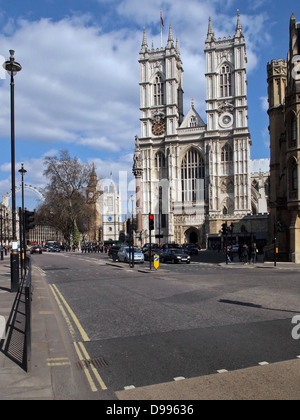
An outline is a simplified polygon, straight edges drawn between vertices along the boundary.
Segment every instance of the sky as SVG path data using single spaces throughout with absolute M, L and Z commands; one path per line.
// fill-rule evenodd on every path
M 19 171 L 22 162 L 26 170 L 25 183 L 41 189 L 48 182 L 43 176 L 45 156 L 55 156 L 61 150 L 68 150 L 72 158 L 77 157 L 83 162 L 94 162 L 98 176 L 119 181 L 119 172 L 125 173 L 133 195 L 134 187 L 132 171 L 132 162 L 136 135 L 140 135 L 139 106 L 139 54 L 145 29 L 149 46 L 160 47 L 160 10 L 164 18 L 163 46 L 167 45 L 168 29 L 171 23 L 174 39 L 178 38 L 183 67 L 184 101 L 184 112 L 186 116 L 193 98 L 196 110 L 206 122 L 205 103 L 205 57 L 204 52 L 209 16 L 216 37 L 234 36 L 239 9 L 247 47 L 248 65 L 247 69 L 248 87 L 249 126 L 252 139 L 251 159 L 270 158 L 267 105 L 267 63 L 273 59 L 286 58 L 289 44 L 289 24 L 292 13 L 296 14 L 296 20 L 300 21 L 300 1 L 258 0 L 247 1 L 233 0 L 20 0 L 0 0 L 0 197 L 11 190 L 10 93 L 10 79 L 2 67 L 2 63 L 9 58 L 9 49 L 15 50 L 15 58 L 22 66 L 22 71 L 15 76 L 15 139 L 16 185 L 21 183 Z M 31 191 L 26 189 L 25 206 L 29 208 L 34 205 Z

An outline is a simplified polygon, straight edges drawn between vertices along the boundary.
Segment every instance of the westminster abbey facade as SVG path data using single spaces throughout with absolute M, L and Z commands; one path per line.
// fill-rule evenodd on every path
M 206 122 L 199 116 L 193 100 L 189 110 L 185 116 L 183 110 L 183 68 L 178 43 L 174 41 L 171 25 L 166 48 L 149 48 L 145 30 L 139 58 L 140 72 L 140 114 L 141 134 L 136 139 L 133 169 L 136 181 L 137 244 L 149 242 L 148 217 L 150 213 L 155 215 L 155 229 L 152 233 L 152 242 L 197 243 L 204 247 L 221 240 L 222 224 L 227 223 L 236 242 L 241 231 L 250 231 L 248 219 L 250 215 L 257 213 L 253 199 L 250 168 L 250 134 L 248 126 L 247 105 L 246 46 L 239 15 L 238 13 L 235 35 L 216 40 L 210 18 L 205 46 L 206 66 Z

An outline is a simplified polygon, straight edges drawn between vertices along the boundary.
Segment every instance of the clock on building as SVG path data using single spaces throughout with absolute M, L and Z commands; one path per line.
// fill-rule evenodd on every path
M 223 113 L 220 117 L 219 121 L 219 125 L 223 128 L 228 128 L 232 126 L 233 124 L 233 118 L 232 114 L 228 113 Z
M 160 136 L 164 134 L 166 130 L 166 126 L 164 120 L 161 120 L 154 122 L 152 126 L 152 133 L 156 136 Z
M 94 193 L 93 192 L 90 192 L 89 191 L 88 196 L 91 200 L 94 196 Z

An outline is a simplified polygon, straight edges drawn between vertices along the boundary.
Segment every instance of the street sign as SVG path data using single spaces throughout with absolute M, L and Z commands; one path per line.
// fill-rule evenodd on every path
M 159 255 L 154 255 L 154 268 L 157 270 L 159 267 Z
M 164 238 L 164 235 L 160 234 L 159 234 L 155 235 L 156 240 L 157 239 L 160 239 Z

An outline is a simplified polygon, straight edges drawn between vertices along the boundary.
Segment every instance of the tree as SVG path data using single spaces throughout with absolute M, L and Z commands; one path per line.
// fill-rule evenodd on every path
M 90 210 L 86 202 L 85 191 L 92 168 L 91 164 L 84 164 L 76 157 L 72 159 L 67 150 L 59 151 L 59 156 L 44 157 L 45 169 L 44 174 L 50 181 L 45 190 L 45 201 L 38 210 L 38 221 L 52 226 L 61 231 L 67 244 L 70 245 L 71 235 L 74 235 L 76 225 L 77 231 L 85 232 Z M 78 240 L 78 232 L 75 239 Z
M 72 233 L 73 243 L 77 248 L 80 242 L 80 232 L 77 226 L 76 220 L 74 220 L 73 231 Z

